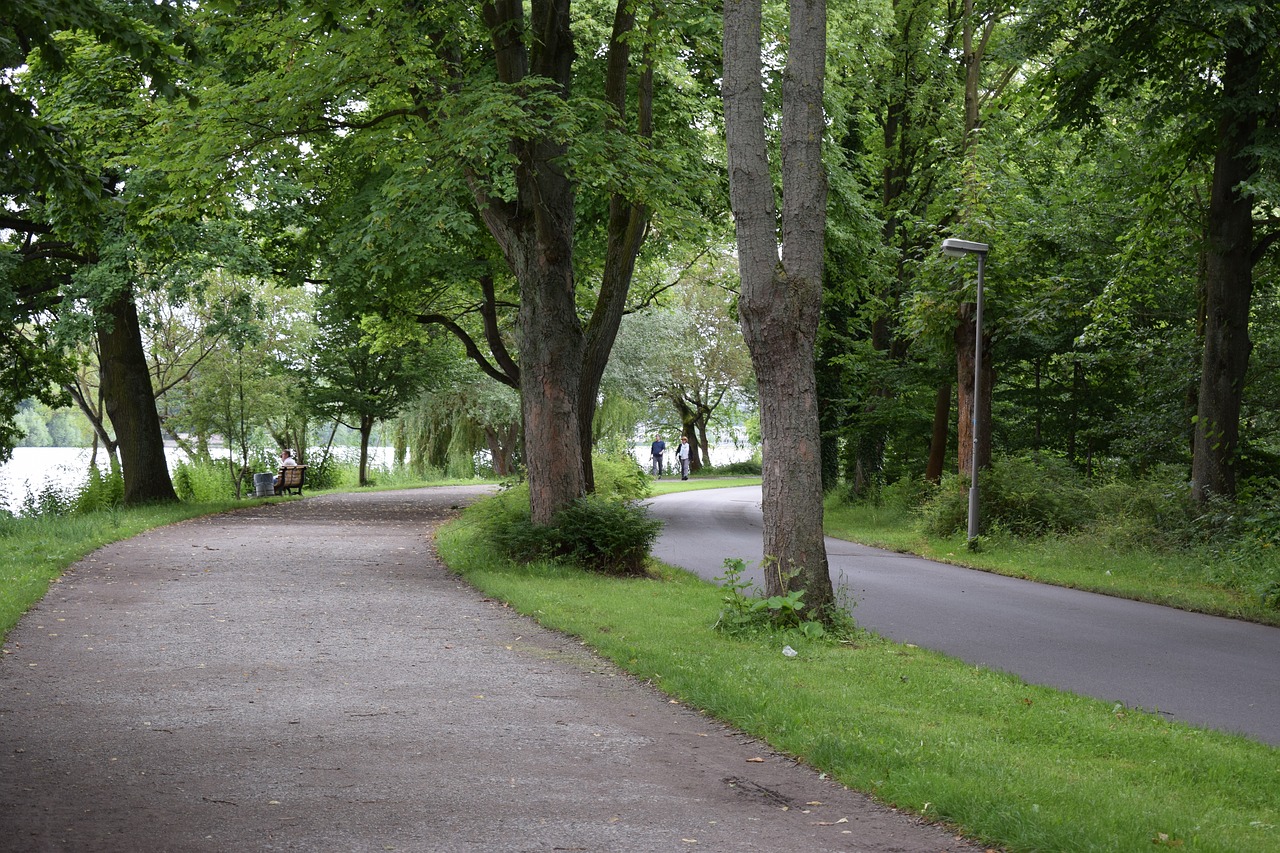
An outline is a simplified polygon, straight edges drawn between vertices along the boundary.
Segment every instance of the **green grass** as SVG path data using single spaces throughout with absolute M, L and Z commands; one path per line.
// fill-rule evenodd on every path
M 709 477 L 699 477 L 695 475 L 685 482 L 677 478 L 667 478 L 651 481 L 651 491 L 654 496 L 694 490 L 748 486 L 760 486 L 761 480 L 760 476 Z
M 724 592 L 681 571 L 663 567 L 658 578 L 627 580 L 597 576 L 549 564 L 512 567 L 487 552 L 466 523 L 456 523 L 440 533 L 440 551 L 446 562 L 473 584 L 547 626 L 577 636 L 617 664 L 668 693 L 885 802 L 945 823 L 972 837 L 1013 850 L 1064 851 L 1161 849 L 1248 851 L 1280 850 L 1280 761 L 1275 749 L 1245 739 L 1168 722 L 1159 717 L 1025 683 L 923 650 L 866 636 L 849 645 L 809 642 L 796 634 L 734 638 L 712 631 Z M 785 643 L 801 652 L 794 660 L 780 654 Z
M 1212 554 L 1194 550 L 1161 552 L 1123 547 L 1087 534 L 1025 540 L 1012 537 L 983 537 L 979 550 L 968 550 L 963 533 L 947 539 L 920 533 L 912 518 L 901 509 L 865 504 L 852 505 L 830 498 L 825 507 L 824 524 L 827 535 L 872 546 L 1011 576 L 1201 612 L 1280 626 L 1280 610 L 1266 606 L 1258 597 L 1216 581 L 1222 572 L 1205 570 L 1215 560 Z

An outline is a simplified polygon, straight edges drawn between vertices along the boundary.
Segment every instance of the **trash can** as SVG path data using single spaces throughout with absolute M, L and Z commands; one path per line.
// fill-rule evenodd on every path
M 255 495 L 259 497 L 273 496 L 274 492 L 274 474 L 270 473 L 254 473 L 254 479 Z

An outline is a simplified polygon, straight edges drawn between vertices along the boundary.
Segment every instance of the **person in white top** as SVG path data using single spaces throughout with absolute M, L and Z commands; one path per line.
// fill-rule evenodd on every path
M 281 468 L 291 467 L 295 467 L 299 464 L 292 456 L 289 449 L 282 449 L 280 456 L 280 464 Z M 274 478 L 274 485 L 277 489 L 280 485 L 281 477 L 278 473 Z
M 682 436 L 680 445 L 677 452 L 677 457 L 680 467 L 682 480 L 688 480 L 690 469 L 689 455 L 690 449 L 687 436 Z

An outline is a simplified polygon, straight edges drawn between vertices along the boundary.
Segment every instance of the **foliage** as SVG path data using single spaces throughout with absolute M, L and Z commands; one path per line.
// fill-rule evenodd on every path
M 641 501 L 650 495 L 651 481 L 644 471 L 630 454 L 608 455 L 598 454 L 593 459 L 596 487 L 596 494 L 622 501 Z
M 466 517 L 480 527 L 486 539 L 511 559 L 524 562 L 548 559 L 564 559 L 595 571 L 613 575 L 639 575 L 645 572 L 645 559 L 662 526 L 661 522 L 650 517 L 639 501 L 648 494 L 649 479 L 634 461 L 595 457 L 597 493 L 576 499 L 556 513 L 551 524 L 538 526 L 531 521 L 527 482 L 510 485 L 495 496 L 466 509 Z
M 648 516 L 647 510 L 640 504 L 588 494 L 558 510 L 549 526 L 532 523 L 527 506 L 527 493 L 523 505 L 509 494 L 483 503 L 473 510 L 472 518 L 481 519 L 487 540 L 511 559 L 522 562 L 552 559 L 564 559 L 594 571 L 614 575 L 643 575 L 648 553 L 661 528 L 661 522 Z
M 555 513 L 552 526 L 555 532 L 551 541 L 551 554 L 562 556 L 578 564 L 606 574 L 635 576 L 644 574 L 646 558 L 662 527 L 662 522 L 649 517 L 647 509 L 638 504 L 613 500 L 596 495 L 585 495 Z
M 1102 525 L 1149 546 L 1162 529 L 1166 534 L 1175 533 L 1188 511 L 1185 484 L 1171 483 L 1167 469 L 1159 469 L 1146 478 L 1125 481 L 1102 477 L 1087 479 L 1065 460 L 1045 454 L 1022 456 L 1001 456 L 993 459 L 991 468 L 979 473 L 979 517 L 984 533 L 1003 533 L 1024 538 L 1076 532 Z M 925 497 L 918 514 L 923 531 L 945 537 L 967 527 L 969 478 L 950 475 L 938 488 L 917 495 Z
M 767 596 L 757 589 L 755 595 L 749 594 L 755 585 L 741 577 L 745 571 L 745 562 L 739 558 L 726 558 L 724 562 L 725 574 L 716 578 L 725 591 L 722 601 L 724 605 L 714 626 L 715 630 L 731 634 L 737 634 L 765 630 L 794 631 L 812 641 L 825 636 L 826 631 L 821 621 L 808 619 L 804 613 L 803 590 L 789 590 L 780 595 Z
M 1192 520 L 1191 529 L 1196 539 L 1207 551 L 1207 567 L 1213 579 L 1225 587 L 1254 595 L 1268 607 L 1280 610 L 1280 484 L 1274 478 L 1256 485 L 1265 484 L 1266 488 L 1257 490 L 1254 496 L 1231 500 L 1216 496 L 1207 501 L 1202 512 Z
M 24 519 L 52 518 L 91 514 L 102 511 L 114 511 L 122 505 L 124 488 L 122 478 L 118 470 L 104 473 L 96 464 L 90 466 L 86 480 L 78 486 L 67 489 L 48 482 L 35 492 L 28 487 L 19 502 L 17 517 Z

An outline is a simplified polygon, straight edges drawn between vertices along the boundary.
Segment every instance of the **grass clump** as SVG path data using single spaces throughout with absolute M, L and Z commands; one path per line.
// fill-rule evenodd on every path
M 781 594 L 769 595 L 744 578 L 746 563 L 740 558 L 725 558 L 724 563 L 725 574 L 715 579 L 721 584 L 723 605 L 713 628 L 718 631 L 733 635 L 778 631 L 794 631 L 811 640 L 826 638 L 848 641 L 859 633 L 847 607 L 833 606 L 828 613 L 816 611 L 804 604 L 804 590 L 786 588 L 791 577 L 783 576 L 783 590 Z
M 677 570 L 655 565 L 644 578 L 607 577 L 555 562 L 510 563 L 485 544 L 472 520 L 445 527 L 438 540 L 445 561 L 479 588 L 550 627 L 574 635 L 634 675 L 858 789 L 1006 849 L 1051 851 L 1160 849 L 1164 845 L 1189 851 L 1280 850 L 1280 767 L 1275 749 L 1242 738 L 1196 729 L 1124 707 L 1038 687 L 930 652 L 864 635 L 844 644 L 775 627 L 741 632 L 715 631 L 712 626 L 724 608 L 725 590 Z

